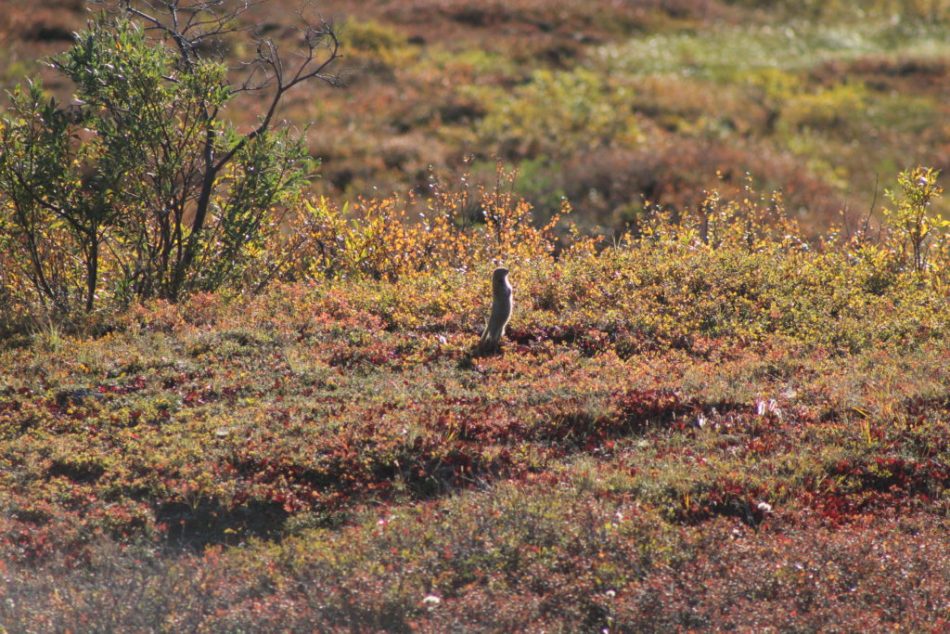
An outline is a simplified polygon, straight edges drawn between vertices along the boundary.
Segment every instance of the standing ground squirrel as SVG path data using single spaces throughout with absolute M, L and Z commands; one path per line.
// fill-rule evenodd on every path
M 513 298 L 512 287 L 507 278 L 509 271 L 505 268 L 496 268 L 493 274 L 492 281 L 492 304 L 490 316 L 476 351 L 481 354 L 490 354 L 498 351 L 501 338 L 504 334 L 505 328 L 511 318 L 513 306 Z

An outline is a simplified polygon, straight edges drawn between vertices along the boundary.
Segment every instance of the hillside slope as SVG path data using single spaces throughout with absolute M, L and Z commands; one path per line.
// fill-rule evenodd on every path
M 73 338 L 53 329 L 0 352 L 0 554 L 4 568 L 0 621 L 9 631 L 91 630 L 158 631 L 318 630 L 629 631 L 714 628 L 808 630 L 815 628 L 941 630 L 948 619 L 950 484 L 950 361 L 946 268 L 903 272 L 885 248 L 866 244 L 818 252 L 786 235 L 748 241 L 739 224 L 707 244 L 684 227 L 662 226 L 643 239 L 597 252 L 583 241 L 554 259 L 539 252 L 507 253 L 517 308 L 502 355 L 470 357 L 486 307 L 491 259 L 464 270 L 439 267 L 384 282 L 358 277 L 274 286 L 257 298 L 226 300 L 222 295 L 199 295 L 179 305 L 157 303 L 131 310 L 104 336 Z

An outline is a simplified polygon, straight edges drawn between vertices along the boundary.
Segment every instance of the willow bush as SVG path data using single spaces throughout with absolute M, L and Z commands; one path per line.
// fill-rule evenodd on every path
M 144 4 L 167 14 L 144 12 L 135 1 L 118 3 L 118 15 L 102 15 L 77 37 L 71 49 L 52 60 L 52 66 L 75 87 L 75 100 L 66 105 L 49 96 L 38 81 L 16 89 L 0 122 L 0 230 L 5 246 L 3 268 L 17 279 L 4 279 L 4 291 L 47 316 L 64 317 L 152 297 L 174 300 L 193 291 L 211 291 L 233 283 L 254 265 L 270 235 L 279 230 L 282 210 L 293 204 L 312 166 L 301 139 L 273 125 L 276 109 L 288 90 L 310 79 L 336 81 L 324 71 L 336 59 L 339 44 L 331 27 L 325 24 L 300 30 L 294 42 L 303 55 L 284 60 L 277 42 L 257 38 L 257 51 L 245 78 L 234 77 L 224 60 L 211 53 L 232 35 L 228 25 L 239 14 L 220 10 L 217 3 L 199 3 L 184 27 L 177 19 L 175 1 Z M 227 107 L 246 91 L 268 95 L 258 128 L 240 133 L 227 118 Z

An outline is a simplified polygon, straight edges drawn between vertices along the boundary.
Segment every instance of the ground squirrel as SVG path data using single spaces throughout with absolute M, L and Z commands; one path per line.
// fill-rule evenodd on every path
M 509 271 L 505 268 L 496 268 L 493 274 L 492 281 L 492 302 L 491 313 L 476 351 L 481 354 L 490 354 L 498 351 L 505 328 L 511 318 L 513 305 L 512 288 L 507 278 Z

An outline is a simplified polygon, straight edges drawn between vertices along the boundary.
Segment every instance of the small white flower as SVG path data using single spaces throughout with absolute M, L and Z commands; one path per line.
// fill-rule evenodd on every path
M 781 417 L 782 413 L 780 408 L 778 407 L 778 403 L 776 399 L 772 398 L 767 400 L 763 399 L 757 400 L 756 407 L 757 415 L 761 417 L 767 414 L 773 414 L 778 417 Z
M 613 599 L 616 595 L 616 591 L 612 589 L 606 591 L 606 593 L 605 593 L 607 597 Z
M 766 514 L 772 513 L 773 509 L 771 505 L 763 501 L 758 503 L 757 508 L 760 511 Z
M 426 596 L 423 600 L 423 604 L 427 606 L 430 611 L 436 608 L 441 602 L 441 598 L 435 595 L 430 595 Z

